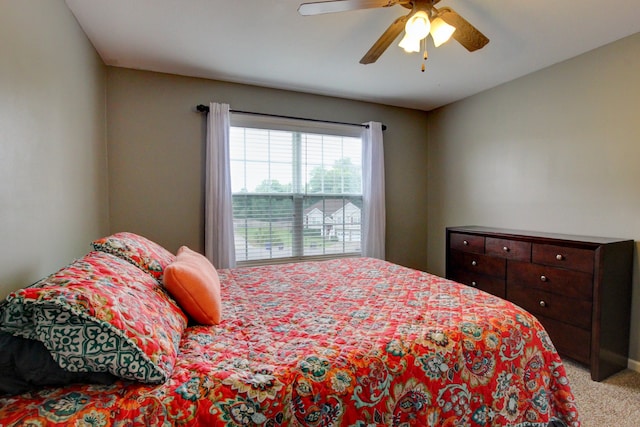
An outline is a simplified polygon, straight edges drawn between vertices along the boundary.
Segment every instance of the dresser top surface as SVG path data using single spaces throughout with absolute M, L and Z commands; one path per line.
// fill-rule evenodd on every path
M 457 226 L 453 227 L 447 227 L 447 232 L 455 232 L 486 235 L 499 238 L 530 238 L 543 240 L 547 240 L 551 239 L 561 241 L 587 243 L 600 245 L 628 241 L 632 241 L 631 239 L 613 238 L 555 233 L 544 232 L 524 230 L 519 230 L 481 226 Z

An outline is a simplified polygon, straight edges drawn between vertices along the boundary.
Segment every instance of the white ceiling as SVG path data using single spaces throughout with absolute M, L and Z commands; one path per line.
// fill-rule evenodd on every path
M 409 12 L 402 6 L 302 17 L 296 10 L 303 0 L 66 0 L 67 4 L 107 65 L 207 78 L 341 97 L 427 110 L 461 99 L 640 31 L 640 4 L 636 0 L 442 0 L 437 7 L 451 7 L 492 40 L 482 49 L 471 53 L 452 40 L 438 48 L 430 47 L 426 73 L 421 73 L 421 54 L 407 54 L 394 42 L 375 64 L 363 65 L 358 61 L 394 19 Z

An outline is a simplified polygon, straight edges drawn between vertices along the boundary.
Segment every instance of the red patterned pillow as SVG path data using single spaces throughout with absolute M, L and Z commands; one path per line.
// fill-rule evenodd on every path
M 162 284 L 164 268 L 176 260 L 176 256 L 158 244 L 142 236 L 129 232 L 121 232 L 93 241 L 92 245 L 95 250 L 112 254 L 129 262 L 150 274 Z
M 179 343 L 187 322 L 186 317 L 176 303 L 152 277 L 128 262 L 107 253 L 91 252 L 84 257 L 30 287 L 13 292 L 0 307 L 0 330 L 19 336 L 40 341 L 44 344 L 60 367 L 71 372 L 107 372 L 122 378 L 149 383 L 164 382 L 170 377 L 177 357 Z

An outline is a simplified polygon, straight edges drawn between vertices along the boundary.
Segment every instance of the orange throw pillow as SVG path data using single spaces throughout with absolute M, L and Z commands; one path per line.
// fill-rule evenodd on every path
M 176 261 L 170 264 L 165 268 L 163 281 L 166 289 L 175 299 L 183 310 L 193 319 L 200 324 L 209 325 L 219 324 L 221 317 L 221 297 L 219 277 L 214 267 L 207 258 L 183 245 L 178 251 Z

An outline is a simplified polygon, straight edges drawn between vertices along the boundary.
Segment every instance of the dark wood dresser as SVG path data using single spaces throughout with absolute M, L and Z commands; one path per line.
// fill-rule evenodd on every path
M 628 359 L 634 241 L 630 240 L 521 231 L 475 226 L 446 228 L 446 278 L 475 287 L 513 302 L 536 316 L 546 329 L 559 353 L 589 366 L 592 380 L 599 381 L 627 367 Z

